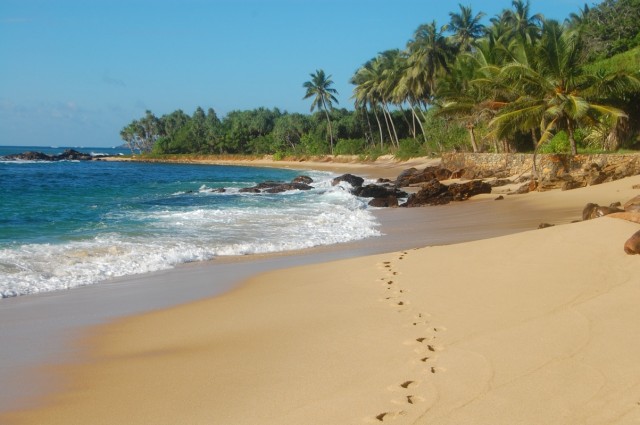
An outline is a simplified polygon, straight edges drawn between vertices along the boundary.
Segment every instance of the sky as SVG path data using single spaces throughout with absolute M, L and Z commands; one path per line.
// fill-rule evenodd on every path
M 458 1 L 430 0 L 0 0 L 0 145 L 41 146 L 106 147 L 120 145 L 120 129 L 149 110 L 158 116 L 180 109 L 190 115 L 199 106 L 206 110 L 211 106 L 221 118 L 230 111 L 277 106 L 281 111 L 309 113 L 310 99 L 305 100 L 302 85 L 319 68 L 330 74 L 338 93 L 339 107 L 353 108 L 351 77 L 358 67 L 385 49 L 404 48 L 418 25 L 435 20 L 439 26 L 449 22 L 449 13 L 459 11 Z M 585 0 L 531 0 L 531 12 L 562 20 L 585 4 Z M 485 21 L 511 5 L 510 0 L 463 0 L 462 4 L 487 15 Z

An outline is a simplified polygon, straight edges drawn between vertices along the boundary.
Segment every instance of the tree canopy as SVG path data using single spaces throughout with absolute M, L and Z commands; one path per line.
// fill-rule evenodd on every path
M 387 152 L 401 156 L 424 155 L 453 149 L 458 150 L 506 152 L 546 149 L 576 153 L 580 150 L 611 150 L 640 147 L 640 71 L 637 66 L 640 49 L 640 0 L 605 0 L 595 6 L 579 8 L 562 22 L 547 19 L 535 11 L 529 0 L 513 0 L 500 13 L 487 19 L 485 13 L 460 4 L 444 25 L 432 20 L 418 26 L 404 48 L 386 50 L 365 61 L 350 78 L 353 89 L 353 110 L 337 109 L 337 93 L 330 75 L 318 68 L 302 86 L 304 99 L 311 99 L 309 115 L 264 108 L 244 111 L 232 111 L 220 118 L 211 107 L 206 112 L 198 106 L 191 116 L 180 110 L 158 117 L 149 111 L 123 128 L 120 135 L 132 151 L 166 153 L 311 155 L 334 154 L 359 154 L 376 155 Z

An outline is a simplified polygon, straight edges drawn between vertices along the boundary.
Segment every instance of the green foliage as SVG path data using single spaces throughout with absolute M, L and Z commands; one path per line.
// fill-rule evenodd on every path
M 333 152 L 337 155 L 357 155 L 361 153 L 365 150 L 365 143 L 364 139 L 340 139 L 336 144 Z
M 219 118 L 214 110 L 198 108 L 190 115 L 178 110 L 158 118 L 149 111 L 123 128 L 120 135 L 133 152 L 162 154 L 272 154 L 276 157 L 339 154 L 372 158 L 392 152 L 401 159 L 455 150 L 489 152 L 532 151 L 536 142 L 541 142 L 542 152 L 565 152 L 569 143 L 572 151 L 629 147 L 640 141 L 640 0 L 605 0 L 591 7 L 587 6 L 570 15 L 563 25 L 533 12 L 529 0 L 514 0 L 485 26 L 480 23 L 484 14 L 459 4 L 459 12 L 450 12 L 450 22 L 443 26 L 433 22 L 418 26 L 404 49 L 390 49 L 380 53 L 360 67 L 351 78 L 355 111 L 334 108 L 337 93 L 330 76 L 319 68 L 304 85 L 304 98 L 311 100 L 311 114 L 288 113 L 266 108 L 231 112 Z
M 608 58 L 599 60 L 586 66 L 586 69 L 593 72 L 600 70 L 606 73 L 626 72 L 632 74 L 640 71 L 640 46 L 633 49 Z
M 568 136 L 565 131 L 560 131 L 552 138 L 546 143 L 542 145 L 539 149 L 540 153 L 571 153 L 571 148 Z
M 586 13 L 578 27 L 582 32 L 590 59 L 606 58 L 633 48 L 640 44 L 640 0 L 604 0 Z
M 395 157 L 399 159 L 404 160 L 415 157 L 427 156 L 427 153 L 424 148 L 424 145 L 417 140 L 412 138 L 407 139 L 403 139 L 399 140 L 399 147 L 395 153 Z

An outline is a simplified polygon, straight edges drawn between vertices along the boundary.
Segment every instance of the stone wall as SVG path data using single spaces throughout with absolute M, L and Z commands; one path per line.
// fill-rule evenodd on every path
M 633 175 L 640 174 L 640 154 L 607 154 L 579 155 L 575 156 L 567 154 L 539 154 L 536 159 L 543 186 L 562 186 L 562 181 L 567 186 L 577 187 L 605 182 Z M 533 154 L 525 154 L 446 153 L 442 155 L 442 167 L 453 171 L 466 178 L 505 177 L 531 174 L 532 169 Z
M 582 170 L 586 167 L 590 167 L 594 164 L 601 169 L 622 167 L 631 168 L 634 174 L 640 174 L 640 154 L 601 154 L 572 156 L 568 154 L 541 154 L 537 155 L 538 168 L 542 173 L 543 178 L 556 178 L 566 173 L 574 173 Z M 530 173 L 532 169 L 533 154 L 510 154 L 464 153 L 443 153 L 442 158 L 442 166 L 452 171 L 457 170 L 473 169 L 480 172 L 484 171 L 494 173 L 498 171 L 503 171 L 511 176 Z

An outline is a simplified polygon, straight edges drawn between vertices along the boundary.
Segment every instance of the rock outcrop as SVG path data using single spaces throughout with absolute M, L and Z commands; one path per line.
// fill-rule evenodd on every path
M 344 181 L 345 182 L 349 183 L 353 188 L 358 188 L 362 186 L 365 180 L 361 177 L 350 174 L 345 174 L 340 176 L 333 179 L 332 181 L 332 185 L 335 186 Z
M 436 179 L 432 180 L 422 185 L 420 190 L 416 193 L 410 195 L 407 201 L 400 206 L 405 207 L 414 207 L 426 205 L 440 205 L 447 204 L 453 201 L 462 201 L 479 194 L 484 193 L 491 193 L 491 187 L 488 183 L 477 180 L 461 183 L 456 183 L 449 185 L 445 185 Z
M 634 234 L 625 242 L 624 246 L 624 250 L 627 254 L 631 255 L 640 254 L 640 231 L 639 231 Z
M 29 151 L 18 154 L 14 154 L 5 156 L 5 160 L 41 161 L 53 161 L 76 160 L 91 160 L 93 159 L 92 155 L 80 152 L 73 149 L 68 149 L 58 155 L 49 155 L 39 152 Z

